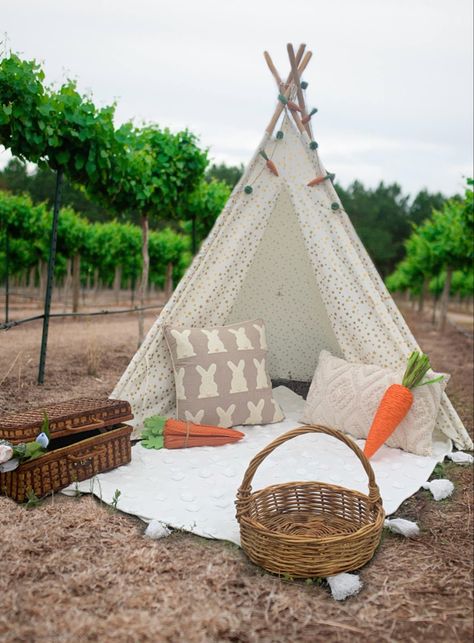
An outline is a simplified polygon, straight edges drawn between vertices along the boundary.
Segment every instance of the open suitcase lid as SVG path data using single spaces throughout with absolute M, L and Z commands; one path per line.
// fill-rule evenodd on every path
M 52 438 L 104 428 L 132 419 L 133 416 L 129 402 L 109 399 L 79 398 L 62 402 L 46 404 L 30 410 L 15 412 L 0 416 L 0 438 L 15 444 L 34 440 L 40 432 L 44 419 L 45 411 L 49 420 L 49 430 Z

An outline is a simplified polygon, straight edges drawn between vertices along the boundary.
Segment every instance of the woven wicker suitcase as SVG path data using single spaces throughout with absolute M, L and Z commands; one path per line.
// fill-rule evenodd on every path
M 129 403 L 118 400 L 83 398 L 59 403 L 55 403 L 22 412 L 13 413 L 0 417 L 0 438 L 15 444 L 34 440 L 41 430 L 45 411 L 48 417 L 51 441 L 45 454 L 33 460 L 24 462 L 15 470 L 0 474 L 0 493 L 20 502 L 25 502 L 30 491 L 40 498 L 52 492 L 58 491 L 74 482 L 84 480 L 100 473 L 128 463 L 131 458 L 131 444 L 130 439 L 132 427 L 122 423 L 133 418 Z

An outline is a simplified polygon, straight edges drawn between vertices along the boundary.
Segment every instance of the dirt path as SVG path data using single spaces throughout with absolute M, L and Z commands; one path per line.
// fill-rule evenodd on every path
M 472 470 L 448 464 L 439 473 L 455 482 L 456 492 L 451 500 L 436 503 L 423 490 L 404 503 L 398 515 L 419 521 L 423 536 L 411 542 L 387 533 L 373 561 L 360 572 L 365 587 L 358 596 L 341 604 L 330 599 L 326 586 L 279 580 L 251 565 L 239 548 L 177 532 L 163 541 L 143 539 L 143 523 L 122 513 L 113 513 L 92 498 L 58 498 L 30 511 L 0 497 L 0 641 L 97 641 L 274 642 L 325 641 L 472 641 Z M 45 387 L 35 385 L 40 325 L 25 326 L 0 335 L 0 408 L 14 410 L 42 401 L 86 394 L 108 394 L 136 349 L 136 319 L 127 316 L 82 322 L 53 322 Z M 452 373 L 449 392 L 465 424 L 473 430 L 472 340 L 451 327 L 443 338 L 427 322 L 407 313 L 407 318 L 423 349 L 430 354 L 435 369 Z M 147 316 L 147 328 L 154 318 Z

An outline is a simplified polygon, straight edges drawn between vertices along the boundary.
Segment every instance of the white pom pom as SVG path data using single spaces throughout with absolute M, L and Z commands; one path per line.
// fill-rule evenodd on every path
M 327 577 L 327 580 L 331 590 L 332 597 L 336 600 L 340 601 L 344 600 L 350 596 L 357 594 L 361 589 L 363 585 L 362 582 L 357 574 L 341 573 L 333 576 Z
M 447 457 L 457 464 L 472 464 L 474 461 L 474 457 L 470 454 L 460 451 L 456 451 L 447 454 Z
M 410 538 L 413 538 L 419 536 L 420 532 L 418 525 L 414 522 L 405 519 L 399 518 L 395 518 L 393 519 L 386 519 L 384 522 L 384 526 L 394 533 Z
M 446 479 L 436 479 L 431 481 L 424 484 L 422 488 L 429 490 L 432 494 L 435 500 L 437 501 L 450 497 L 454 490 L 454 486 L 452 482 Z
M 171 532 L 169 528 L 161 522 L 157 520 L 152 520 L 148 525 L 145 531 L 144 535 L 152 539 L 160 539 L 169 536 Z

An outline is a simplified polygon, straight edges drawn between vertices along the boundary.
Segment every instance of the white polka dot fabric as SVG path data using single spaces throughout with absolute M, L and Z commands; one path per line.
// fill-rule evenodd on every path
M 278 387 L 272 392 L 287 417 L 284 421 L 272 425 L 238 428 L 246 434 L 240 442 L 226 446 L 165 450 L 144 449 L 139 443 L 132 448 L 132 460 L 130 464 L 79 483 L 77 488 L 84 493 L 93 493 L 110 505 L 117 488 L 121 491 L 117 509 L 149 521 L 155 519 L 172 527 L 179 528 L 205 537 L 227 540 L 240 545 L 239 527 L 235 517 L 235 498 L 246 469 L 251 459 L 274 439 L 289 430 L 301 425 L 298 419 L 303 412 L 304 400 L 285 387 Z M 367 476 L 355 454 L 339 441 L 324 435 L 304 435 L 287 442 L 268 457 L 257 471 L 252 486 L 254 490 L 277 483 L 311 480 L 328 482 L 367 493 Z M 391 514 L 427 481 L 436 465 L 450 450 L 450 440 L 446 439 L 435 443 L 433 457 L 424 457 L 383 446 L 371 460 L 386 513 Z M 73 496 L 77 491 L 74 483 L 65 492 Z M 356 443 L 363 449 L 364 440 Z
M 309 188 L 307 182 L 325 172 L 316 150 L 311 150 L 306 134 L 300 135 L 286 117 L 281 127 L 283 139 L 276 140 L 265 135 L 258 149 L 264 148 L 278 168 L 279 176 L 271 174 L 257 151 L 202 248 L 115 388 L 111 397 L 126 399 L 131 403 L 135 416 L 135 438 L 139 435 L 145 417 L 156 414 L 172 414 L 175 407 L 175 389 L 171 362 L 163 337 L 163 324 L 197 327 L 225 325 L 237 315 L 242 319 L 263 318 L 269 330 L 270 376 L 282 374 L 311 378 L 320 349 L 325 348 L 346 359 L 398 370 L 403 369 L 408 354 L 418 346 L 356 234 L 330 181 Z M 461 448 L 472 449 L 472 442 L 453 407 L 444 393 L 437 419 L 437 427 Z M 279 236 L 271 230 L 273 216 L 283 218 L 283 209 L 287 214 L 287 222 L 282 222 Z M 290 257 L 282 251 L 286 240 L 299 256 L 306 252 L 306 257 Z M 250 292 L 263 293 L 267 290 L 280 300 L 272 303 L 269 296 L 260 298 Z M 248 183 L 254 188 L 249 195 L 243 191 Z M 288 339 L 294 322 L 296 338 Z

